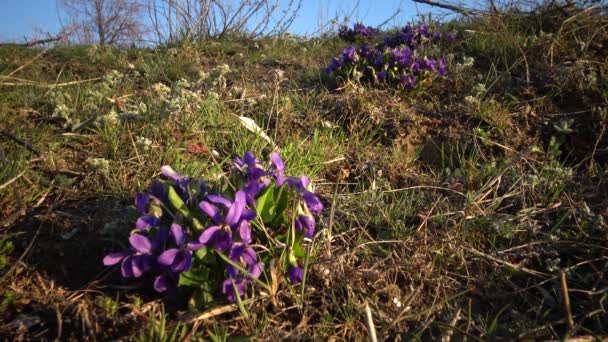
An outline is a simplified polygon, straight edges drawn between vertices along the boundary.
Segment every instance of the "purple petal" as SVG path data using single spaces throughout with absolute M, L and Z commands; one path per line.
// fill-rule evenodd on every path
M 254 264 L 249 267 L 249 277 L 257 279 L 262 275 L 262 271 L 264 271 L 264 264 L 260 262 L 256 263 L 258 264 Z
M 244 161 L 238 157 L 235 157 L 234 162 L 234 168 L 240 171 L 243 171 Z
M 291 265 L 288 268 L 287 274 L 289 279 L 292 284 L 296 285 L 300 283 L 301 283 L 303 275 L 303 271 L 300 267 Z
M 244 220 L 240 224 L 239 228 L 239 232 L 241 239 L 241 241 L 245 243 L 245 244 L 249 244 L 252 242 L 251 235 L 251 231 L 250 226 L 248 221 Z
M 309 191 L 305 191 L 303 194 L 303 198 L 308 208 L 312 213 L 316 214 L 320 213 L 323 209 L 323 205 L 320 201 L 317 195 Z
M 173 180 L 178 180 L 183 177 L 173 169 L 172 168 L 172 167 L 168 165 L 165 165 L 161 167 L 161 172 L 164 176 Z
M 188 251 L 195 251 L 203 247 L 203 245 L 202 243 L 190 242 L 186 244 L 186 248 L 184 248 Z
M 165 242 L 167 238 L 167 230 L 164 228 L 160 227 L 158 230 L 151 243 L 152 249 L 152 250 L 156 250 L 162 246 Z
M 118 253 L 113 253 L 106 255 L 103 259 L 103 264 L 106 266 L 110 266 L 115 265 L 122 261 L 125 257 L 126 257 L 131 254 L 127 252 L 116 252 Z
M 146 237 L 140 234 L 132 234 L 129 238 L 130 245 L 138 252 L 143 253 L 147 253 L 151 252 L 152 246 L 150 240 Z
M 179 251 L 181 252 L 177 254 L 175 259 L 171 266 L 171 270 L 175 273 L 179 273 L 187 271 L 190 269 L 192 260 L 192 256 L 190 252 Z
M 263 169 L 257 166 L 253 166 L 247 170 L 248 174 L 247 180 L 251 181 L 255 181 L 256 182 L 266 175 L 266 171 Z
M 236 298 L 235 296 L 235 292 L 232 284 L 233 284 L 234 280 L 232 278 L 228 278 L 223 282 L 222 289 L 222 293 L 226 295 L 227 300 L 230 302 L 235 302 Z M 242 297 L 244 294 L 244 288 L 245 284 L 244 281 L 239 281 L 234 283 L 236 284 L 235 285 L 239 296 Z
M 146 272 L 152 269 L 152 267 L 156 264 L 156 260 L 155 259 L 152 255 L 148 254 L 143 254 L 145 255 L 134 256 L 134 258 L 137 258 L 141 269 L 145 272 Z
M 210 202 L 217 204 L 220 204 L 227 208 L 229 208 L 232 204 L 232 202 L 224 197 L 216 195 L 208 195 L 207 198 Z
M 134 277 L 137 278 L 141 277 L 146 270 L 146 266 L 145 259 L 140 256 L 133 256 L 132 261 L 132 272 Z
M 154 289 L 158 292 L 162 292 L 160 293 L 167 291 L 170 285 L 170 281 L 168 277 L 164 275 L 159 275 L 159 276 L 155 278 L 154 285 Z
M 238 276 L 238 269 L 235 267 L 229 264 L 226 264 L 226 270 L 229 277 L 232 278 L 236 279 Z
M 250 273 L 249 276 L 256 279 L 260 277 L 261 273 L 263 272 L 263 268 L 264 264 L 260 262 L 255 264 L 250 267 L 249 272 Z
M 137 210 L 142 214 L 146 214 L 147 210 L 148 203 L 151 197 L 150 195 L 139 193 L 137 193 L 135 197 L 135 203 Z
M 245 248 L 245 245 L 242 243 L 234 243 L 231 247 L 228 256 L 232 261 L 238 262 L 239 259 Z
M 234 203 L 230 207 L 225 219 L 225 222 L 229 225 L 233 226 L 238 222 L 240 218 L 246 203 L 246 193 L 240 189 L 236 194 Z
M 256 196 L 259 194 L 262 188 L 262 184 L 256 181 L 251 181 L 253 182 L 249 182 L 243 189 L 247 194 L 249 196 L 255 197 Z
M 302 186 L 305 188 L 303 189 L 308 189 L 310 182 L 309 178 L 305 175 L 301 176 L 301 178 Z
M 244 209 L 241 215 L 241 219 L 244 220 L 249 221 L 254 220 L 257 214 L 253 211 L 248 209 Z
M 248 247 L 243 250 L 243 252 L 241 256 L 247 265 L 252 266 L 256 264 L 257 260 L 257 255 L 254 250 L 250 247 Z
M 218 234 L 219 233 L 221 228 L 218 226 L 211 226 L 206 229 L 206 230 L 202 232 L 198 240 L 201 244 L 205 245 L 212 241 L 216 239 L 216 234 Z
M 315 221 L 314 217 L 304 216 L 306 215 L 301 215 L 298 219 L 305 231 L 304 233 L 306 238 L 311 238 L 314 236 L 315 228 Z
M 175 249 L 170 249 L 165 251 L 159 256 L 157 260 L 159 264 L 167 266 L 173 265 L 176 259 L 178 254 L 180 251 L 179 250 L 174 248 Z
M 274 152 L 272 152 L 271 155 L 271 162 L 277 171 L 282 171 L 285 169 L 285 165 L 283 161 L 280 157 L 278 153 Z
M 182 226 L 176 223 L 171 224 L 171 233 L 177 246 L 181 247 L 182 246 L 186 243 L 186 235 L 181 227 Z
M 121 273 L 124 278 L 129 278 L 133 277 L 133 275 L 132 256 L 127 256 L 127 257 L 123 259 L 121 266 Z
M 229 230 L 226 231 L 220 231 L 219 236 L 216 236 L 218 237 L 214 239 L 214 246 L 218 251 L 222 251 L 223 252 L 229 249 L 232 244 L 232 232 Z
M 284 184 L 285 180 L 285 176 L 281 173 L 277 173 L 275 176 L 275 180 L 278 186 L 282 186 Z
M 248 151 L 244 154 L 243 161 L 243 162 L 249 166 L 255 166 L 256 162 L 255 156 L 252 151 Z
M 168 194 L 167 191 L 161 182 L 157 181 L 155 181 L 151 186 L 150 190 L 151 194 L 162 202 L 166 203 L 168 199 L 167 198 Z
M 220 224 L 220 213 L 219 208 L 205 201 L 201 201 L 199 204 L 199 208 L 206 214 L 216 223 Z
M 289 186 L 295 189 L 300 192 L 303 192 L 305 189 L 304 185 L 302 183 L 302 179 L 297 177 L 290 176 L 286 178 L 286 181 Z
M 157 227 L 160 223 L 160 219 L 154 216 L 148 215 L 141 217 L 137 219 L 136 224 L 136 228 L 140 230 L 146 230 L 152 227 Z

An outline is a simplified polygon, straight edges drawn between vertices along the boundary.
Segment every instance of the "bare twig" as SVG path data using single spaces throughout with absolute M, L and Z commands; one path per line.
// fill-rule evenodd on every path
M 73 27 L 63 31 L 58 34 L 54 36 L 49 36 L 48 38 L 35 40 L 23 43 L 0 43 L 0 47 L 5 46 L 32 47 L 65 40 L 76 30 L 76 26 Z
M 475 15 L 480 15 L 485 14 L 482 12 L 477 10 L 467 9 L 453 5 L 449 4 L 434 2 L 436 1 L 426 0 L 413 0 L 414 2 L 419 3 L 427 4 L 428 5 L 445 9 L 450 10 L 454 12 L 456 12 L 466 16 Z
M 0 221 L 0 226 L 5 226 L 10 224 L 18 217 L 25 213 L 25 209 L 24 209 L 21 197 L 16 186 L 16 184 L 13 180 L 11 183 L 13 193 L 17 202 L 17 210 L 12 213 L 7 217 Z M 0 146 L 0 162 L 3 168 L 7 168 L 8 162 L 6 161 L 4 152 Z
M 560 280 L 562 288 L 562 292 L 564 303 L 564 308 L 566 312 L 568 324 L 569 329 L 571 333 L 573 333 L 575 328 L 571 310 L 569 293 L 568 292 L 568 287 L 565 272 L 561 271 L 563 272 L 560 272 Z
M 6 182 L 0 185 L 0 190 L 1 190 L 10 185 L 17 180 L 26 173 L 24 172 L 26 171 L 22 171 L 21 173 L 16 176 L 12 178 Z
M 24 147 L 35 154 L 39 157 L 42 157 L 42 153 L 35 147 L 30 143 L 18 137 L 12 133 L 6 130 L 2 130 L 1 132 L 0 130 L 0 135 L 3 135 L 12 140 L 16 143 Z
M 544 273 L 533 270 L 510 263 L 500 259 L 494 257 L 490 255 L 476 250 L 472 248 L 468 249 L 474 254 L 481 256 L 500 264 L 527 273 L 531 275 L 542 277 L 545 277 L 550 276 Z
M 49 88 L 62 87 L 84 83 L 99 80 L 102 78 L 95 78 L 83 80 L 72 81 L 61 83 L 51 84 L 41 83 L 29 80 L 21 79 L 10 77 L 0 75 L 0 80 L 12 79 L 14 82 L 0 82 L 0 86 L 29 86 L 43 88 Z
M 375 325 L 373 321 L 373 317 L 368 303 L 366 301 L 365 306 L 366 321 L 367 323 L 369 341 L 372 342 L 377 342 L 377 339 Z

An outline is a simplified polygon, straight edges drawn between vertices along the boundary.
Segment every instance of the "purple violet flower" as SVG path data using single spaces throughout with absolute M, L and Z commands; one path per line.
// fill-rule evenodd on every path
M 315 229 L 316 222 L 314 216 L 310 215 L 300 214 L 296 220 L 295 222 L 295 226 L 296 230 L 300 231 L 304 231 L 304 235 L 306 238 L 310 238 L 314 237 Z
M 196 241 L 187 242 L 187 236 L 182 227 L 176 223 L 171 224 L 171 234 L 178 248 L 172 248 L 165 251 L 159 256 L 157 260 L 159 264 L 169 266 L 172 272 L 177 273 L 188 271 L 190 269 L 192 260 L 192 251 L 196 251 L 202 247 L 202 244 L 195 240 Z
M 275 179 L 277 186 L 282 186 L 285 181 L 284 171 L 285 169 L 285 165 L 283 161 L 280 157 L 278 153 L 272 151 L 271 156 L 271 164 L 270 175 Z
M 139 213 L 143 215 L 147 214 L 148 210 L 148 205 L 149 201 L 153 198 L 150 195 L 141 193 L 137 193 L 135 197 L 135 205 Z
M 130 251 L 111 253 L 104 257 L 103 262 L 104 266 L 112 266 L 121 263 L 121 273 L 123 277 L 128 278 L 134 277 L 137 278 L 142 276 L 142 274 L 152 269 L 155 265 L 154 252 L 166 241 L 166 233 L 164 229 L 160 228 L 152 241 L 147 236 L 137 233 L 133 234 L 129 237 Z
M 251 279 L 257 279 L 261 274 L 263 270 L 263 263 L 257 263 L 249 267 L 247 276 L 241 276 L 237 278 L 230 276 L 223 282 L 222 287 L 222 292 L 226 297 L 229 302 L 235 302 L 236 298 L 234 295 L 234 291 L 232 285 L 234 283 L 237 289 L 238 295 L 243 298 L 245 292 L 245 288 L 251 281 Z
M 150 215 L 145 215 L 138 218 L 135 225 L 137 229 L 142 230 L 147 230 L 153 227 L 158 227 L 160 224 L 160 220 L 158 217 Z
M 243 158 L 236 157 L 234 163 L 234 168 L 243 174 L 248 182 L 259 181 L 265 174 L 265 172 L 261 165 L 259 160 L 255 158 L 254 154 L 250 150 L 244 154 Z
M 425 65 L 424 60 L 418 57 L 415 60 L 410 67 L 413 73 L 418 73 L 423 69 Z
M 297 266 L 289 265 L 287 271 L 287 275 L 289 279 L 292 284 L 296 285 L 301 283 L 303 278 L 303 269 Z
M 160 293 L 165 292 L 169 292 L 170 294 L 175 292 L 177 286 L 175 281 L 167 275 L 165 274 L 161 274 L 156 277 L 153 286 L 155 290 L 156 291 Z
M 357 61 L 357 57 L 356 50 L 353 46 L 349 46 L 343 50 L 342 55 L 343 61 L 346 62 L 354 63 Z
M 444 76 L 448 74 L 446 65 L 445 60 L 444 58 L 441 58 L 438 63 L 438 72 L 440 76 Z
M 379 81 L 385 81 L 387 78 L 387 72 L 383 70 L 378 73 L 378 77 L 377 75 Z
M 231 248 L 228 256 L 231 260 L 237 264 L 243 265 L 245 269 L 247 269 L 257 265 L 257 255 L 253 248 L 249 247 L 247 243 L 242 242 L 240 243 L 234 243 Z M 228 264 L 227 263 L 226 267 L 228 275 L 233 278 L 236 279 L 238 275 L 238 269 L 232 265 Z
M 325 73 L 327 74 L 331 74 L 332 72 L 340 69 L 343 67 L 344 61 L 341 55 L 340 57 L 336 57 L 332 59 L 329 66 L 325 69 Z
M 208 215 L 212 219 L 215 224 L 203 231 L 199 238 L 199 242 L 204 245 L 213 244 L 215 249 L 222 252 L 228 250 L 232 244 L 232 232 L 238 228 L 242 238 L 250 233 L 249 221 L 255 218 L 256 214 L 252 211 L 245 208 L 246 204 L 246 195 L 245 191 L 241 190 L 236 193 L 234 203 L 222 196 L 212 195 L 207 195 L 207 201 L 201 201 L 199 204 L 200 209 Z M 227 211 L 225 216 L 220 215 L 220 209 L 215 204 L 222 205 Z
M 288 177 L 287 180 L 288 185 L 299 192 L 308 210 L 312 213 L 316 214 L 320 213 L 323 209 L 323 205 L 320 201 L 317 195 L 313 192 L 309 190 L 310 185 L 310 181 L 307 176 L 303 176 L 299 178 L 297 177 Z
M 392 54 L 395 60 L 400 66 L 405 67 L 406 67 L 411 64 L 412 60 L 412 54 L 410 49 L 406 46 L 402 49 L 396 49 L 392 50 Z
M 430 71 L 435 72 L 437 72 L 437 62 L 433 59 L 425 59 L 425 68 Z
M 413 74 L 410 74 L 406 75 L 401 75 L 400 77 L 400 81 L 403 86 L 408 87 L 411 89 L 415 88 L 416 84 L 416 76 L 412 75 Z
M 172 167 L 168 165 L 161 166 L 161 173 L 166 177 L 174 181 L 176 186 L 174 188 L 178 194 L 186 204 L 190 205 L 194 203 L 195 199 L 191 195 L 189 188 L 190 183 L 193 181 L 190 177 L 183 176 L 176 172 Z M 197 179 L 197 190 L 199 194 L 205 194 L 205 185 L 203 181 Z

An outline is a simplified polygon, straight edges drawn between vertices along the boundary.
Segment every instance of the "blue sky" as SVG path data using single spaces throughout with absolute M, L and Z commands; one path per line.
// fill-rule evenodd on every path
M 429 6 L 417 4 L 410 0 L 360 0 L 358 8 L 353 13 L 352 8 L 356 2 L 352 0 L 303 0 L 303 5 L 299 15 L 291 28 L 292 32 L 300 34 L 310 34 L 317 31 L 319 21 L 326 21 L 338 15 L 340 21 L 344 19 L 345 15 L 352 13 L 351 21 L 361 21 L 368 25 L 377 26 L 398 10 L 401 10 L 398 16 L 388 24 L 400 25 L 410 20 L 419 13 L 427 13 L 432 10 Z M 2 0 L 2 11 L 0 11 L 0 41 L 22 41 L 37 32 L 58 32 L 61 26 L 58 13 L 56 0 Z

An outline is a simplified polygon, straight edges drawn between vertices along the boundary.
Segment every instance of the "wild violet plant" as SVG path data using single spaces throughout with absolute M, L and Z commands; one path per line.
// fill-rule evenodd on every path
M 368 26 L 366 26 L 361 23 L 355 23 L 352 29 L 345 25 L 340 26 L 339 31 L 339 37 L 345 41 L 354 42 L 359 38 L 373 36 L 379 33 L 378 29 Z
M 357 48 L 350 46 L 344 49 L 341 54 L 334 58 L 325 70 L 327 74 L 346 80 L 371 84 L 387 84 L 391 86 L 399 85 L 404 89 L 417 89 L 430 82 L 433 78 L 447 75 L 447 66 L 444 58 L 435 59 L 427 57 L 424 53 L 430 51 L 432 47 L 442 41 L 452 42 L 455 38 L 455 33 L 448 33 L 432 32 L 427 25 L 414 26 L 408 25 L 394 35 L 385 37 L 383 42 L 374 46 L 368 45 L 363 45 Z
M 166 179 L 154 181 L 147 193 L 138 193 L 135 198 L 135 207 L 140 216 L 129 236 L 129 247 L 127 251 L 112 253 L 104 257 L 103 262 L 105 266 L 120 265 L 122 276 L 126 278 L 139 278 L 145 275 L 152 276 L 155 291 L 175 294 L 179 285 L 195 286 L 207 291 L 207 295 L 221 290 L 228 301 L 234 302 L 245 296 L 248 288 L 254 281 L 264 284 L 260 279 L 267 264 L 274 260 L 292 284 L 296 285 L 302 281 L 304 252 L 302 246 L 303 238 L 311 238 L 315 235 L 316 220 L 315 216 L 321 213 L 323 206 L 307 176 L 296 177 L 285 175 L 285 164 L 277 153 L 272 152 L 269 165 L 265 168 L 252 152 L 247 152 L 243 157 L 234 159 L 232 171 L 226 185 L 217 184 L 210 186 L 202 180 L 181 175 L 168 166 L 163 166 L 160 171 Z

